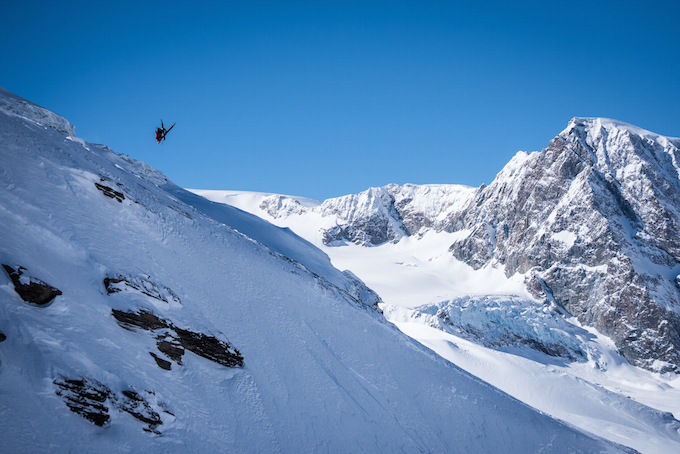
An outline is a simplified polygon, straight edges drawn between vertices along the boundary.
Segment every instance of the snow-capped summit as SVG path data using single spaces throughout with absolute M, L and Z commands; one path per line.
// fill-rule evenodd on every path
M 535 295 L 555 302 L 587 325 L 594 326 L 614 339 L 621 352 L 634 364 L 657 371 L 677 370 L 680 365 L 680 297 L 676 280 L 680 255 L 678 232 L 680 224 L 680 188 L 678 165 L 680 140 L 657 135 L 617 121 L 597 118 L 574 118 L 566 129 L 551 141 L 544 151 L 517 155 L 488 187 L 481 187 L 461 217 L 462 227 L 471 233 L 451 246 L 454 256 L 477 268 L 492 263 L 504 266 L 507 275 L 525 274 L 528 287 Z
M 595 328 L 612 337 L 623 355 L 633 364 L 655 371 L 678 371 L 680 366 L 680 195 L 680 139 L 667 137 L 613 119 L 577 117 L 541 152 L 519 152 L 499 173 L 490 185 L 473 188 L 455 185 L 391 185 L 325 201 L 314 207 L 282 210 L 265 198 L 259 206 L 260 211 L 274 218 L 287 217 L 291 226 L 295 217 L 311 212 L 321 217 L 318 227 L 324 244 L 331 245 L 347 241 L 366 246 L 397 242 L 409 236 L 421 237 L 428 231 L 457 233 L 449 249 L 455 258 L 478 270 L 488 265 L 502 268 L 508 277 L 519 275 L 524 277 L 527 288 L 535 297 L 562 307 L 584 324 Z
M 656 133 L 622 121 L 614 119 L 599 117 L 573 117 L 570 121 L 567 127 L 560 135 L 568 134 L 571 129 L 578 128 L 588 132 L 593 135 L 597 135 L 596 131 L 602 129 L 612 131 L 617 130 L 622 132 L 626 131 L 637 136 L 655 141 L 661 142 L 665 146 L 668 141 L 678 142 L 679 138 L 664 136 Z
M 581 322 L 611 336 L 622 353 L 633 364 L 655 371 L 678 371 L 680 366 L 680 197 L 680 139 L 662 136 L 616 120 L 577 117 L 541 152 L 519 152 L 499 173 L 491 184 L 476 189 L 457 185 L 391 185 L 325 201 L 312 207 L 295 206 L 293 198 L 285 209 L 280 208 L 282 196 L 270 195 L 252 212 L 269 216 L 281 225 L 298 225 L 296 218 L 306 218 L 312 212 L 318 219 L 315 233 L 310 227 L 294 228 L 309 240 L 320 231 L 323 245 L 339 245 L 346 241 L 365 246 L 394 243 L 411 236 L 418 238 L 430 231 L 456 233 L 449 248 L 454 257 L 476 269 L 489 265 L 502 268 L 507 276 L 524 275 L 527 288 L 535 297 L 562 307 Z

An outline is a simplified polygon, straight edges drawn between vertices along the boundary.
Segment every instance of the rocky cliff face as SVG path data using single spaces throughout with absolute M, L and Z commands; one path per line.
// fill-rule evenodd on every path
M 448 221 L 470 232 L 468 236 L 452 245 L 450 249 L 454 256 L 476 268 L 491 264 L 504 265 L 508 276 L 518 273 L 525 274 L 528 288 L 538 297 L 552 300 L 587 325 L 595 327 L 613 338 L 623 355 L 633 364 L 657 371 L 677 371 L 680 364 L 680 298 L 677 281 L 680 259 L 678 228 L 680 224 L 679 140 L 659 136 L 622 123 L 609 120 L 575 118 L 543 151 L 530 154 L 520 153 L 503 169 L 489 187 L 481 187 L 461 215 Z
M 380 244 L 386 242 L 396 242 L 405 236 L 422 235 L 426 230 L 445 231 L 456 231 L 458 219 L 467 201 L 474 194 L 475 188 L 459 185 L 417 185 L 407 184 L 403 186 L 391 184 L 380 188 L 371 188 L 361 193 L 326 200 L 319 206 L 312 209 L 326 216 L 335 216 L 338 221 L 335 226 L 322 232 L 324 244 L 329 244 L 344 240 L 367 246 Z

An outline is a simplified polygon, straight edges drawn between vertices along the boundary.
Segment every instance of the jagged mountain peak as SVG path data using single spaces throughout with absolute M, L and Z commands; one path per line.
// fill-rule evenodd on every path
M 450 246 L 454 256 L 477 268 L 493 263 L 505 267 L 507 275 L 526 274 L 528 287 L 540 298 L 553 299 L 583 323 L 594 326 L 614 339 L 620 349 L 632 363 L 655 370 L 676 370 L 680 363 L 680 297 L 675 281 L 680 260 L 680 243 L 677 238 L 680 230 L 680 184 L 678 180 L 678 140 L 661 136 L 615 120 L 575 118 L 544 150 L 529 154 L 519 153 L 499 174 L 491 185 L 481 188 L 462 216 L 462 224 L 471 234 Z
M 456 234 L 448 251 L 457 259 L 476 269 L 492 266 L 503 269 L 507 277 L 524 276 L 527 290 L 537 298 L 561 306 L 583 324 L 593 326 L 611 337 L 630 363 L 656 371 L 680 370 L 680 295 L 677 276 L 680 269 L 680 220 L 679 139 L 667 137 L 612 119 L 575 117 L 542 151 L 517 153 L 490 184 L 475 189 L 452 185 L 390 185 L 326 201 L 314 209 L 334 220 L 334 225 L 321 227 L 324 244 L 333 245 L 348 241 L 367 246 L 398 242 L 408 236 L 419 237 L 430 231 Z

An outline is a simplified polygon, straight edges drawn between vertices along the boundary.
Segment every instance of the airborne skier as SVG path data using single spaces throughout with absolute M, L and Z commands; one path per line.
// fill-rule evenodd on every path
M 161 118 L 161 127 L 157 128 L 156 131 L 156 137 L 157 143 L 161 143 L 162 140 L 165 140 L 167 133 L 173 128 L 176 123 L 173 124 L 169 129 L 165 129 L 163 124 L 163 120 Z

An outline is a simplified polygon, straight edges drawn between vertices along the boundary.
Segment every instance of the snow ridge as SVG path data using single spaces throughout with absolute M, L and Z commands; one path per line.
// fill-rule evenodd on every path
M 0 110 L 6 114 L 16 116 L 56 130 L 65 133 L 72 138 L 76 138 L 75 128 L 68 120 L 44 108 L 11 93 L 0 86 Z

